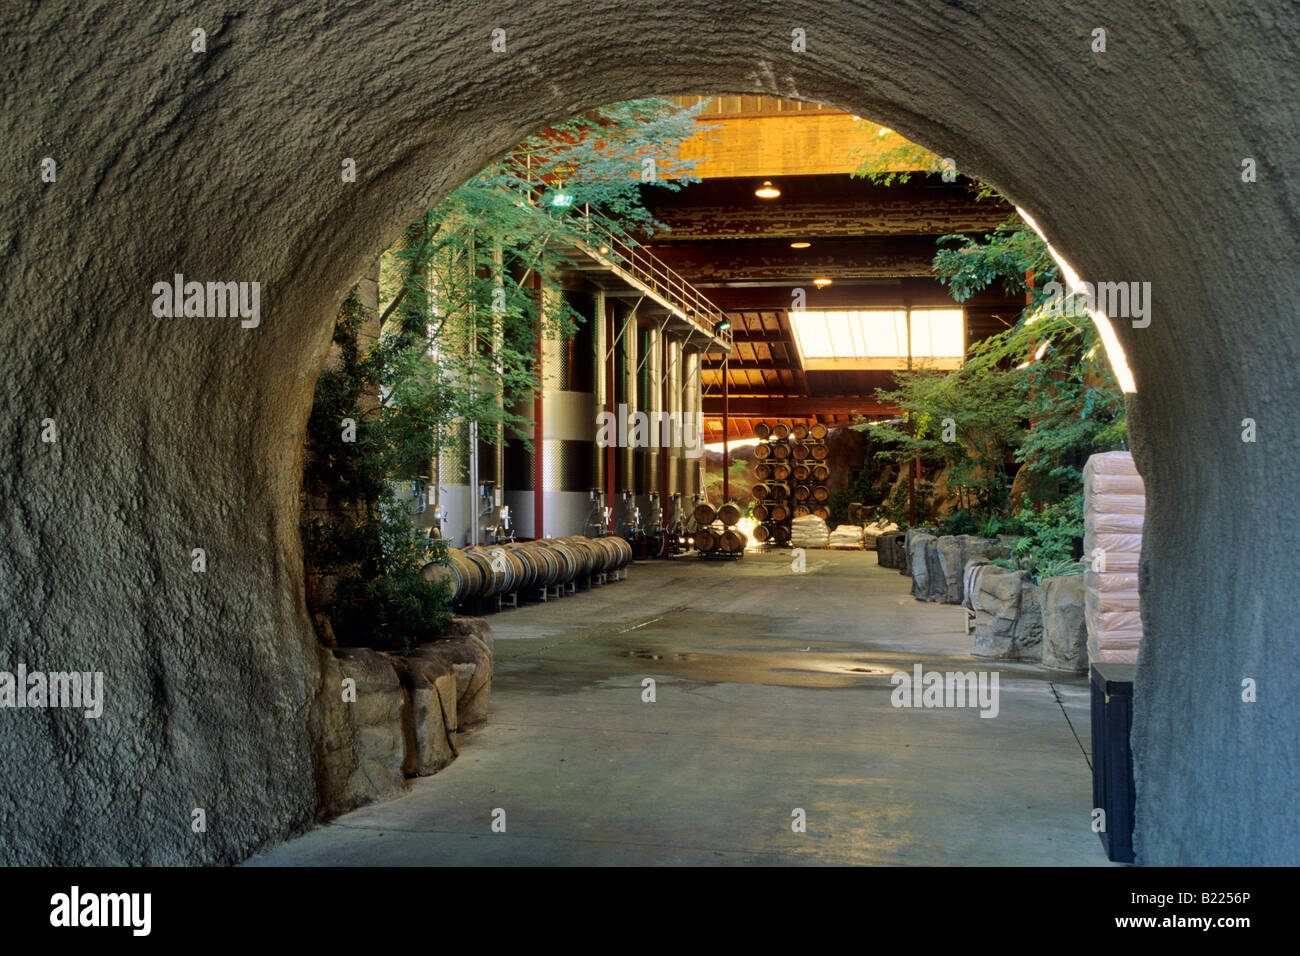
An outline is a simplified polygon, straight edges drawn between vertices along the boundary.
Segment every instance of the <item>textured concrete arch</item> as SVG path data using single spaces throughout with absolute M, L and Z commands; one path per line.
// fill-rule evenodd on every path
M 1297 190 L 1285 167 L 1297 151 L 1296 23 L 1283 0 L 1247 4 L 1023 2 L 734 2 L 714 4 L 598 0 L 460 4 L 174 3 L 118 0 L 4 11 L 0 269 L 4 526 L 0 533 L 1 660 L 35 669 L 105 670 L 109 702 L 98 722 L 63 712 L 1 711 L 0 818 L 5 862 L 229 862 L 310 822 L 315 804 L 311 709 L 321 673 L 304 603 L 297 512 L 301 436 L 333 316 L 343 293 L 406 222 L 527 133 L 587 106 L 643 94 L 751 92 L 826 101 L 887 123 L 997 185 L 1031 213 L 1086 279 L 1151 281 L 1155 306 L 1149 329 L 1119 328 L 1141 391 L 1132 426 L 1149 502 L 1144 604 L 1147 629 L 1137 712 L 1139 851 L 1145 863 L 1300 861 L 1300 827 L 1290 805 L 1297 768 L 1296 555 L 1300 530 L 1280 475 L 1297 451 Z M 150 287 L 173 277 L 261 282 L 262 324 L 251 330 L 230 319 L 154 319 Z M 191 808 L 207 809 L 208 832 L 190 832 Z M 1244 677 L 1259 681 L 1259 702 L 1241 703 Z M 1258 183 L 1241 182 L 1242 158 L 1257 160 Z M 358 182 L 339 182 L 345 157 L 357 159 Z M 1244 417 L 1258 421 L 1258 443 L 1240 441 Z M 491 28 L 506 30 L 506 53 L 490 52 Z M 42 158 L 57 160 L 57 182 L 41 182 Z M 208 571 L 190 570 L 194 547 L 207 550 Z M 193 28 L 206 29 L 206 53 L 191 53 Z M 1106 53 L 1091 51 L 1093 28 L 1107 29 Z M 807 30 L 807 52 L 791 50 L 792 29 Z M 57 443 L 40 441 L 45 418 L 56 420 Z

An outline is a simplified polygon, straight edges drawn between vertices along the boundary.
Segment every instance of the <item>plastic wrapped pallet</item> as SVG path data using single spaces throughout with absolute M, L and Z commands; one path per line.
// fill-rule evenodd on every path
M 793 520 L 791 526 L 791 535 L 790 542 L 793 547 L 812 548 L 823 548 L 827 547 L 829 536 L 828 528 L 824 520 L 814 515 L 807 515 Z
M 1110 452 L 1091 456 L 1084 469 L 1084 560 L 1087 564 L 1084 616 L 1088 634 L 1089 660 L 1135 663 L 1142 635 L 1138 587 L 1138 576 L 1145 506 L 1144 487 L 1129 452 Z
M 829 535 L 828 544 L 830 548 L 858 550 L 863 550 L 863 529 L 856 525 L 840 525 Z
M 880 535 L 898 531 L 897 525 L 892 522 L 873 522 L 868 524 L 862 529 L 864 546 L 870 550 L 875 550 L 877 546 L 877 539 Z

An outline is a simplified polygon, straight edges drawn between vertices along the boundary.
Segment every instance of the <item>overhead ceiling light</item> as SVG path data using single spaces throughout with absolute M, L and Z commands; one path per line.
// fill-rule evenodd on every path
M 819 289 L 821 289 L 832 284 L 832 279 L 824 277 L 814 278 L 814 285 Z
M 804 249 L 810 247 L 811 243 L 807 241 L 796 241 L 790 243 L 790 247 L 796 249 Z
M 755 190 L 755 196 L 766 199 L 778 198 L 781 194 L 780 190 L 774 186 L 770 181 L 764 181 L 761 187 Z

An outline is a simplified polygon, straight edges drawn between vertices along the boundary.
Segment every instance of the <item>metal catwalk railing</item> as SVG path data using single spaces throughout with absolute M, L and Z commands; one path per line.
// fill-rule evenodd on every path
M 583 216 L 583 226 L 587 240 L 581 244 L 584 252 L 593 258 L 621 270 L 631 279 L 664 301 L 684 318 L 699 326 L 731 349 L 732 333 L 726 313 L 659 258 L 643 247 L 632 244 L 613 233 L 598 216 L 586 211 Z

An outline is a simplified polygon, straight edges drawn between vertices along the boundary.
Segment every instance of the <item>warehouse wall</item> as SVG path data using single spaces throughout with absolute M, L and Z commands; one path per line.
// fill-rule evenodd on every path
M 280 0 L 239 8 L 107 0 L 6 8 L 0 16 L 10 104 L 0 118 L 0 218 L 5 525 L 0 532 L 4 659 L 46 669 L 105 669 L 110 701 L 99 722 L 66 712 L 5 714 L 0 779 L 5 862 L 228 862 L 309 822 L 315 807 L 312 706 L 322 680 L 305 602 L 297 516 L 303 428 L 337 308 L 347 290 L 407 223 L 526 134 L 595 104 L 653 93 L 759 93 L 824 101 L 885 123 L 995 185 L 1031 213 L 1086 279 L 1151 281 L 1156 305 L 1149 328 L 1119 327 L 1141 392 L 1131 420 L 1149 505 L 1143 579 L 1147 634 L 1137 698 L 1139 858 L 1147 863 L 1298 862 L 1300 826 L 1290 804 L 1298 769 L 1296 555 L 1300 540 L 1282 476 L 1300 437 L 1294 304 L 1300 292 L 1295 156 L 1300 105 L 1292 61 L 1300 27 L 1283 0 L 1230 7 L 1033 0 L 1016 4 L 789 2 L 671 3 L 556 0 L 440 5 L 384 0 L 334 9 Z M 152 284 L 179 273 L 196 280 L 260 281 L 261 322 L 253 329 L 227 318 L 155 319 L 150 310 Z M 192 807 L 209 807 L 207 833 L 194 835 L 187 823 Z M 207 572 L 190 570 L 194 547 L 207 549 Z M 1243 418 L 1258 422 L 1258 442 L 1241 441 Z M 1258 681 L 1258 701 L 1240 700 L 1245 678 Z M 206 29 L 206 52 L 190 52 L 195 27 Z M 57 160 L 57 181 L 41 180 L 44 157 Z M 1093 52 L 1090 33 L 1107 30 L 1107 52 Z M 1241 181 L 1245 157 L 1256 161 L 1258 182 Z M 45 419 L 56 421 L 57 442 L 40 440 Z M 356 160 L 356 182 L 341 180 L 344 159 Z M 491 29 L 505 30 L 505 52 L 493 52 Z

